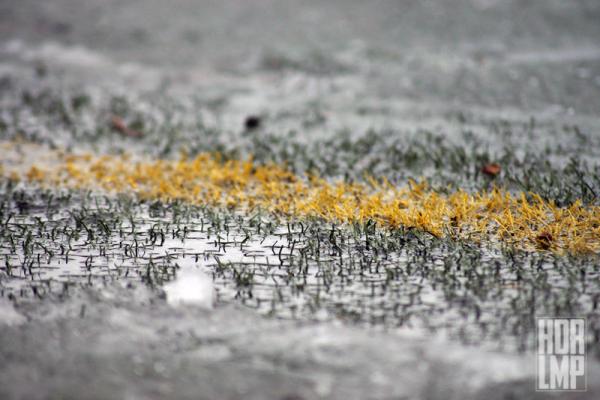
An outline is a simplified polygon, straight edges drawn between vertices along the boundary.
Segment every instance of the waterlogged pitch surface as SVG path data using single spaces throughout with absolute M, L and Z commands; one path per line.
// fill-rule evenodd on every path
M 0 133 L 1 137 L 0 244 L 0 394 L 6 398 L 87 397 L 270 398 L 367 397 L 489 398 L 490 394 L 532 398 L 535 316 L 586 317 L 588 330 L 589 382 L 594 382 L 599 344 L 598 214 L 600 131 L 600 54 L 596 4 L 532 3 L 530 10 L 492 2 L 458 2 L 452 5 L 416 6 L 308 3 L 292 16 L 284 5 L 269 7 L 269 14 L 236 2 L 198 6 L 182 1 L 163 26 L 164 5 L 147 5 L 144 20 L 136 26 L 136 4 L 93 6 L 50 3 L 42 14 L 26 2 L 19 10 L 4 4 L 6 39 L 0 43 Z M 214 307 L 172 304 L 162 287 L 195 268 L 206 273 L 214 287 Z M 220 166 L 209 169 L 207 157 L 192 172 L 209 174 L 199 184 L 178 181 L 172 165 L 205 153 L 219 158 Z M 248 161 L 248 177 L 267 165 L 259 191 L 224 166 L 230 160 Z M 435 200 L 389 198 L 389 188 L 417 190 L 421 181 Z M 141 163 L 166 172 L 162 181 L 132 170 Z M 484 202 L 496 189 L 515 198 L 515 203 Z M 96 11 L 106 16 L 105 23 L 87 24 Z M 494 162 L 502 168 L 496 176 L 481 170 Z M 435 24 L 438 11 L 455 24 Z M 470 197 L 446 203 L 460 189 Z M 514 20 L 518 14 L 538 22 L 526 25 Z M 100 175 L 87 164 L 99 161 Z M 389 182 L 376 190 L 372 180 Z

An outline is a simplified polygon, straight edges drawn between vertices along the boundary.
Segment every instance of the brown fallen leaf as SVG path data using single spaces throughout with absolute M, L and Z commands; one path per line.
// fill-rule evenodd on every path
M 491 177 L 494 177 L 499 174 L 501 170 L 501 166 L 499 164 L 495 163 L 491 163 L 484 166 L 483 167 L 481 171 L 484 174 Z
M 121 117 L 114 115 L 111 118 L 111 122 L 112 128 L 120 133 L 125 136 L 135 138 L 143 137 L 143 133 L 137 130 L 129 128 Z
M 536 237 L 538 244 L 542 249 L 549 249 L 552 243 L 553 239 L 553 238 L 551 234 L 547 232 L 543 232 Z

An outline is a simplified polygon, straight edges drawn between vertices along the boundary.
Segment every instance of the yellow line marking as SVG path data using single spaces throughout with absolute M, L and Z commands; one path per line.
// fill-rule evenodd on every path
M 426 183 L 410 181 L 406 187 L 395 187 L 386 180 L 367 179 L 367 183 L 332 182 L 312 175 L 301 177 L 294 174 L 283 166 L 274 164 L 259 165 L 249 160 L 223 160 L 219 154 L 201 154 L 191 159 L 185 156 L 178 160 L 135 160 L 129 156 L 93 156 L 89 154 L 71 154 L 57 152 L 52 163 L 29 163 L 26 168 L 7 170 L 8 164 L 0 169 L 0 174 L 11 179 L 22 177 L 42 185 L 133 193 L 140 198 L 166 201 L 178 199 L 192 204 L 237 209 L 261 208 L 280 216 L 303 218 L 317 218 L 344 223 L 364 223 L 372 219 L 380 226 L 393 229 L 400 227 L 414 228 L 428 232 L 435 236 L 465 239 L 472 241 L 497 240 L 524 250 L 547 250 L 557 253 L 597 253 L 600 249 L 600 206 L 583 206 L 580 200 L 565 208 L 561 208 L 533 193 L 521 193 L 513 194 L 498 188 L 486 192 L 472 193 L 458 190 L 448 195 L 442 195 L 429 188 Z

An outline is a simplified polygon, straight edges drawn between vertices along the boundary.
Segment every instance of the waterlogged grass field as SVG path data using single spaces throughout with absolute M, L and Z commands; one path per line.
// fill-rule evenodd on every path
M 113 1 L 25 0 L 0 7 L 0 398 L 13 399 L 440 399 L 545 399 L 547 393 L 534 392 L 535 317 L 586 317 L 588 391 L 576 398 L 599 399 L 600 363 L 600 58 L 599 2 L 458 0 L 432 2 L 335 0 L 256 2 L 233 0 Z
M 5 91 L 3 121 L 2 211 L 2 296 L 10 298 L 51 298 L 67 296 L 72 286 L 103 284 L 119 280 L 141 282 L 158 291 L 184 268 L 199 268 L 209 273 L 216 286 L 217 304 L 238 303 L 269 316 L 305 320 L 333 320 L 449 338 L 465 343 L 525 352 L 532 345 L 535 315 L 587 316 L 592 350 L 598 350 L 596 312 L 600 295 L 597 256 L 600 244 L 600 216 L 597 194 L 600 189 L 599 165 L 578 156 L 597 148 L 597 137 L 571 125 L 556 131 L 530 120 L 523 124 L 499 120 L 484 126 L 480 139 L 465 125 L 456 145 L 448 143 L 443 132 L 378 130 L 336 134 L 330 139 L 302 140 L 301 133 L 269 134 L 267 118 L 258 125 L 220 133 L 203 125 L 197 109 L 161 97 L 139 102 L 111 95 L 95 104 L 89 95 L 41 88 Z M 128 137 L 113 121 L 117 113 L 129 130 L 134 128 L 140 137 Z M 548 143 L 541 149 L 537 138 L 544 138 Z M 504 140 L 518 136 L 515 146 Z M 26 120 L 30 126 L 26 131 L 20 127 Z

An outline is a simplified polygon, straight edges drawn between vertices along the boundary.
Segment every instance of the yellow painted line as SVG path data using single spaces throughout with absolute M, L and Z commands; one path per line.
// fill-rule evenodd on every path
M 500 241 L 524 250 L 547 250 L 557 253 L 598 253 L 600 249 L 600 206 L 583 206 L 579 200 L 567 208 L 561 208 L 535 194 L 513 194 L 498 188 L 486 192 L 470 193 L 460 190 L 447 195 L 438 193 L 428 187 L 426 183 L 409 182 L 403 187 L 395 187 L 384 180 L 369 179 L 367 183 L 332 182 L 315 176 L 301 177 L 276 164 L 259 165 L 250 160 L 224 160 L 217 154 L 202 154 L 194 158 L 183 157 L 179 160 L 135 160 L 129 156 L 95 156 L 88 154 L 69 154 L 56 152 L 53 161 L 40 163 L 22 162 L 27 168 L 10 168 L 6 162 L 0 173 L 11 179 L 26 179 L 42 185 L 133 193 L 142 199 L 169 201 L 178 199 L 191 204 L 246 210 L 260 208 L 280 216 L 300 218 L 317 218 L 344 223 L 363 223 L 369 220 L 376 221 L 379 226 L 393 229 L 398 227 L 415 228 L 439 237 L 457 238 L 480 242 L 490 240 Z

